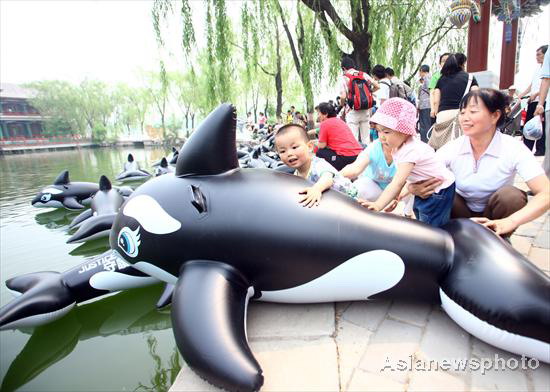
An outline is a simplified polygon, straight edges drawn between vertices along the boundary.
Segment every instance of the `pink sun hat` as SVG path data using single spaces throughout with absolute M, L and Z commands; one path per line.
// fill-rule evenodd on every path
M 388 99 L 384 102 L 371 118 L 369 121 L 401 133 L 414 136 L 416 133 L 417 111 L 416 107 L 405 99 L 396 97 Z

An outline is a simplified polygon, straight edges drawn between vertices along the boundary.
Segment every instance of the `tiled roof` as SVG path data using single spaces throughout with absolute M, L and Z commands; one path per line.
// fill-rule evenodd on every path
M 26 88 L 22 87 L 19 85 L 11 83 L 0 83 L 0 98 L 31 98 L 34 94 L 33 90 Z

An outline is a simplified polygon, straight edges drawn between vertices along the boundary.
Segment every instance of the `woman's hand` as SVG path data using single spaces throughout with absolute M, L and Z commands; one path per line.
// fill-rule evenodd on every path
M 493 220 L 483 217 L 478 218 L 470 218 L 474 221 L 490 229 L 500 236 L 512 233 L 518 226 L 511 218 L 506 218 Z
M 321 198 L 322 196 L 322 192 L 318 189 L 315 187 L 308 187 L 298 193 L 305 195 L 299 202 L 300 203 L 305 207 L 309 207 L 310 208 L 314 206 L 318 206 Z
M 432 179 L 425 180 L 418 182 L 409 184 L 408 189 L 410 193 L 423 199 L 425 199 L 432 195 L 437 187 L 443 183 L 443 180 L 436 178 L 430 178 Z

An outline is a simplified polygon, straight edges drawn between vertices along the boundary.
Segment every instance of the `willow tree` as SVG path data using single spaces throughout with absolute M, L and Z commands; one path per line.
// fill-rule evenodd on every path
M 386 0 L 350 0 L 346 3 L 327 0 L 301 0 L 304 4 L 314 12 L 320 23 L 325 41 L 330 52 L 332 77 L 339 68 L 334 66 L 345 55 L 351 56 L 361 70 L 370 71 L 372 61 L 392 66 L 398 74 L 408 71 L 407 79 L 414 74 L 432 50 L 445 39 L 454 28 L 447 22 L 448 4 L 439 0 L 409 0 L 405 2 L 393 2 Z M 465 40 L 465 33 L 460 36 Z
M 204 71 L 208 77 L 207 92 L 212 109 L 220 103 L 230 101 L 232 80 L 231 76 L 233 67 L 231 63 L 231 47 L 229 43 L 233 34 L 230 22 L 227 16 L 225 0 L 207 0 L 203 3 L 206 5 L 205 32 L 209 49 L 207 53 L 208 57 L 207 66 Z M 188 60 L 188 65 L 192 68 L 194 59 L 191 55 L 191 51 L 196 47 L 195 33 L 192 22 L 192 13 L 188 0 L 180 0 L 179 14 L 182 22 L 182 34 L 181 39 L 183 48 Z M 152 12 L 153 26 L 156 34 L 158 46 L 162 48 L 166 45 L 163 38 L 162 23 L 168 23 L 170 17 L 174 12 L 174 5 L 178 3 L 167 0 L 154 0 Z
M 280 19 L 287 37 L 296 71 L 302 83 L 306 104 L 306 110 L 310 117 L 313 112 L 314 106 L 314 85 L 319 85 L 323 74 L 323 51 L 319 36 L 318 20 L 310 13 L 304 13 L 300 4 L 297 4 L 297 20 L 294 35 L 289 26 L 287 13 L 283 8 L 280 1 L 275 0 L 276 10 Z
M 278 19 L 272 17 L 275 2 L 272 0 L 260 1 L 252 3 L 244 2 L 241 11 L 241 24 L 243 43 L 241 49 L 242 49 L 245 62 L 245 85 L 250 86 L 257 79 L 252 76 L 260 70 L 265 74 L 273 78 L 276 95 L 276 103 L 275 114 L 277 118 L 281 118 L 282 112 L 283 91 L 282 70 L 282 45 L 280 35 L 280 28 Z M 266 99 L 265 112 L 269 105 Z

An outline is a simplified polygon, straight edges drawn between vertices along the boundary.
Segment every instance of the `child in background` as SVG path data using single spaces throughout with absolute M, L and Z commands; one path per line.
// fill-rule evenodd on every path
M 296 169 L 294 174 L 315 183 L 314 185 L 299 192 L 305 196 L 299 201 L 305 207 L 311 207 L 319 204 L 322 194 L 327 189 L 332 188 L 345 194 L 353 198 L 357 198 L 357 191 L 349 179 L 345 178 L 330 164 L 326 160 L 314 156 L 312 152 L 313 144 L 309 139 L 305 128 L 297 124 L 288 124 L 279 128 L 275 136 L 275 146 L 282 162 L 291 168 Z
M 399 196 L 406 182 L 417 182 L 435 177 L 441 179 L 442 183 L 431 196 L 425 199 L 415 197 L 413 207 L 417 219 L 433 226 L 439 227 L 446 223 L 449 219 L 455 191 L 454 176 L 445 166 L 443 162 L 437 159 L 434 151 L 430 146 L 416 138 L 416 107 L 402 98 L 391 98 L 382 104 L 378 111 L 372 116 L 371 121 L 377 124 L 380 141 L 391 148 L 393 159 L 397 169 L 393 179 L 375 202 L 360 200 L 362 205 L 372 210 L 381 211 L 393 200 Z

